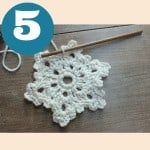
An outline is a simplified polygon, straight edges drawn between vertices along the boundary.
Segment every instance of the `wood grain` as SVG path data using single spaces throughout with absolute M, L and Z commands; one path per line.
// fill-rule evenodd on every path
M 104 89 L 106 92 L 105 98 L 107 102 L 107 107 L 103 110 L 98 110 L 94 112 L 87 110 L 81 114 L 77 115 L 77 118 L 70 123 L 66 128 L 61 128 L 56 124 L 52 122 L 52 112 L 41 107 L 36 107 L 31 103 L 26 101 L 23 96 L 27 83 L 32 81 L 32 77 L 33 71 L 32 67 L 34 62 L 33 57 L 23 57 L 23 63 L 21 69 L 15 73 L 9 73 L 4 70 L 0 63 L 0 132 L 150 132 L 150 66 L 150 25 L 144 25 L 140 26 L 134 25 L 113 27 L 100 29 L 90 30 L 77 32 L 66 33 L 66 29 L 70 26 L 63 26 L 61 28 L 59 24 L 59 28 L 63 34 L 54 35 L 54 40 L 58 46 L 65 44 L 71 39 L 75 39 L 81 44 L 119 34 L 140 29 L 144 30 L 143 35 L 132 38 L 109 43 L 90 49 L 84 53 L 91 55 L 94 58 L 111 64 L 112 68 L 109 77 L 104 80 Z M 10 55 L 8 59 L 11 66 L 16 63 L 16 59 Z M 78 30 L 78 25 L 74 30 Z M 0 54 L 0 60 L 3 58 Z
M 113 25 L 109 24 L 105 25 L 86 25 L 88 24 L 84 25 L 61 25 L 63 24 L 55 26 L 55 33 L 54 33 L 55 35 L 62 34 L 70 33 L 79 32 L 87 31 L 92 30 L 104 29 L 109 28 L 116 28 L 122 26 L 122 27 L 125 26 L 131 26 L 128 24 L 120 24 L 122 25 L 117 24 Z

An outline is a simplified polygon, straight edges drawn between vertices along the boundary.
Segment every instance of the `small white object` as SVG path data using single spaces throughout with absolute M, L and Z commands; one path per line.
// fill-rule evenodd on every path
M 58 47 L 57 46 L 53 40 L 51 40 L 51 43 L 55 50 L 58 51 L 59 51 Z
M 3 49 L 2 51 L 1 49 L 0 54 L 2 53 L 3 55 L 2 60 L 2 64 L 5 69 L 10 72 L 14 72 L 18 70 L 21 66 L 22 59 L 21 58 L 20 54 L 15 52 L 14 50 L 10 50 L 6 44 L 4 51 Z M 9 68 L 5 63 L 7 55 L 7 53 L 12 53 L 17 56 L 18 62 L 17 66 L 14 68 Z
M 105 100 L 103 98 L 105 94 L 104 90 L 102 89 L 103 85 L 103 81 L 102 78 L 108 76 L 111 66 L 107 63 L 101 62 L 96 59 L 92 60 L 90 55 L 84 55 L 80 52 L 83 50 L 73 51 L 71 54 L 65 53 L 65 55 L 60 55 L 49 57 L 44 58 L 40 57 L 40 53 L 35 56 L 35 63 L 33 67 L 36 71 L 34 74 L 35 81 L 27 85 L 26 92 L 24 96 L 28 101 L 32 101 L 36 106 L 42 105 L 46 108 L 51 108 L 53 115 L 53 121 L 57 123 L 62 127 L 65 127 L 71 120 L 75 118 L 77 113 L 82 113 L 86 107 L 93 111 L 104 108 L 106 104 Z M 66 46 L 62 46 L 62 50 L 73 47 L 77 45 L 76 41 L 71 40 Z

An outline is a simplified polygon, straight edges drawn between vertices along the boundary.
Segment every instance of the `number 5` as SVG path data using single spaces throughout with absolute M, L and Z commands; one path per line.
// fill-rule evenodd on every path
M 22 11 L 16 10 L 15 13 L 15 26 L 16 26 L 14 30 L 14 35 L 17 39 L 27 41 L 37 39 L 39 37 L 41 30 L 41 29 L 38 23 L 32 20 L 29 19 L 32 19 L 38 16 L 39 12 L 39 10 L 33 11 Z M 20 26 L 25 26 L 29 27 L 29 33 L 25 34 L 23 34 L 23 27 Z

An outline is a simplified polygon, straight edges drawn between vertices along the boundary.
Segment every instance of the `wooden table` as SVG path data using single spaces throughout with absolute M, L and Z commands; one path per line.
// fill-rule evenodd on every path
M 36 107 L 31 103 L 26 101 L 23 95 L 25 91 L 26 84 L 32 81 L 33 70 L 32 67 L 34 62 L 33 57 L 23 57 L 23 63 L 21 68 L 18 72 L 10 73 L 4 70 L 0 63 L 0 132 L 150 132 L 150 26 L 146 25 L 136 26 L 138 25 L 56 25 L 54 40 L 58 46 L 65 44 L 71 39 L 77 40 L 79 44 L 101 39 L 111 36 L 136 30 L 140 28 L 144 30 L 142 36 L 138 36 L 124 40 L 112 42 L 95 47 L 86 51 L 85 53 L 90 55 L 94 58 L 111 64 L 112 68 L 109 76 L 104 82 L 104 89 L 106 93 L 105 98 L 107 102 L 107 107 L 103 110 L 98 110 L 94 112 L 87 110 L 81 114 L 77 115 L 77 118 L 72 121 L 66 128 L 60 128 L 57 124 L 52 122 L 52 112 L 41 107 Z M 10 55 L 8 57 L 9 62 L 8 65 L 13 66 L 16 62 L 15 58 Z M 1 48 L 4 46 L 1 42 Z M 0 54 L 0 60 L 3 58 Z M 48 49 L 52 49 L 51 45 Z

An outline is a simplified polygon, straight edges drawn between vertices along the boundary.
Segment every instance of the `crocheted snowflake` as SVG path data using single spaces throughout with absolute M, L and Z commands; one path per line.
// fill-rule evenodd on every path
M 26 92 L 24 96 L 27 100 L 31 101 L 37 106 L 42 104 L 47 108 L 51 108 L 53 115 L 53 121 L 57 123 L 62 127 L 66 126 L 70 121 L 75 118 L 77 113 L 82 113 L 86 107 L 93 111 L 97 110 L 98 108 L 103 109 L 106 103 L 103 97 L 106 93 L 102 90 L 103 84 L 103 77 L 107 77 L 109 72 L 110 66 L 108 63 L 101 62 L 97 59 L 92 60 L 90 55 L 84 55 L 80 52 L 83 50 L 79 50 L 73 52 L 69 54 L 65 53 L 64 55 L 54 56 L 53 57 L 41 58 L 41 54 L 35 55 L 35 63 L 33 67 L 35 70 L 34 76 L 35 80 L 27 85 Z M 66 46 L 60 47 L 64 50 L 68 48 L 73 47 L 77 45 L 76 41 L 71 40 Z

